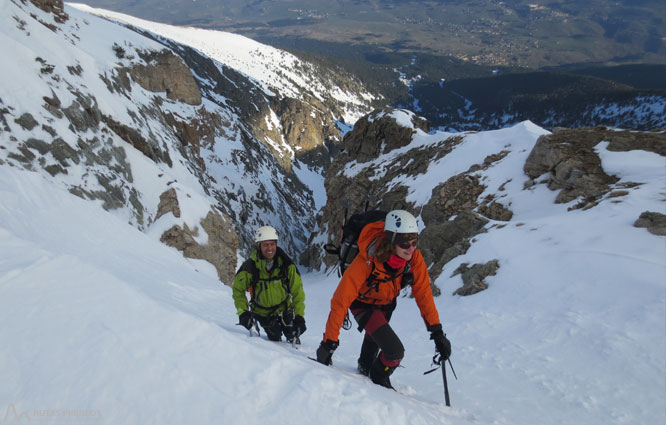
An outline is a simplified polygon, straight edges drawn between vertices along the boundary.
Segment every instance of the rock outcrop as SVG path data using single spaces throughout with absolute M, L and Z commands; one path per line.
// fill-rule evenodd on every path
M 331 164 L 331 155 L 325 145 L 339 143 L 341 138 L 330 107 L 312 96 L 304 95 L 304 99 L 282 96 L 277 93 L 269 95 L 250 82 L 245 75 L 203 56 L 194 49 L 165 40 L 160 39 L 182 58 L 189 68 L 195 71 L 199 88 L 203 96 L 216 103 L 224 98 L 224 105 L 233 109 L 247 126 L 248 130 L 270 151 L 284 170 L 290 174 L 293 158 L 297 157 L 308 165 L 325 169 Z
M 475 264 L 470 267 L 467 263 L 461 264 L 454 272 L 451 277 L 461 274 L 463 282 L 463 286 L 457 289 L 453 293 L 453 295 L 457 295 L 466 296 L 475 294 L 488 288 L 488 284 L 483 279 L 487 277 L 496 275 L 497 270 L 500 268 L 498 260 L 494 259 L 484 264 Z
M 339 131 L 327 110 L 325 105 L 315 99 L 305 102 L 292 98 L 272 99 L 271 108 L 275 113 L 280 125 L 269 125 L 269 119 L 260 120 L 256 122 L 256 126 L 263 132 L 276 140 L 284 139 L 287 145 L 291 147 L 295 156 L 303 160 L 306 164 L 313 165 L 325 170 L 331 163 L 331 156 L 325 148 L 326 144 L 339 142 L 341 137 Z M 291 168 L 290 157 L 280 162 L 287 169 Z M 319 155 L 311 155 L 316 151 Z
M 190 69 L 185 64 L 181 58 L 174 54 L 171 50 L 165 49 L 158 52 L 153 51 L 141 52 L 141 57 L 146 64 L 137 64 L 126 70 L 135 82 L 145 89 L 152 92 L 165 92 L 168 99 L 178 101 L 192 105 L 197 105 L 201 104 L 202 96 Z
M 228 285 L 232 284 L 236 269 L 238 238 L 232 222 L 229 217 L 212 208 L 199 223 L 200 227 L 190 228 L 186 223 L 172 226 L 162 234 L 160 241 L 183 252 L 184 257 L 204 260 L 212 264 L 216 269 L 219 277 L 222 282 Z M 161 194 L 156 220 L 166 214 L 171 213 L 178 219 L 181 215 L 181 211 L 177 193 L 175 189 L 171 189 Z M 197 241 L 202 237 L 201 232 L 205 232 L 207 236 L 205 245 Z
M 656 212 L 646 211 L 641 213 L 640 217 L 635 221 L 634 226 L 640 228 L 645 228 L 651 233 L 655 235 L 666 236 L 666 214 Z
M 632 187 L 629 182 L 620 187 L 615 186 L 619 178 L 606 174 L 601 165 L 601 161 L 594 149 L 601 141 L 609 142 L 608 149 L 612 151 L 626 151 L 640 149 L 666 156 L 666 134 L 662 132 L 648 132 L 620 131 L 603 127 L 581 129 L 555 129 L 552 134 L 540 137 L 527 159 L 524 168 L 525 173 L 532 179 L 527 185 L 534 185 L 537 179 L 547 184 L 550 189 L 560 191 L 555 202 L 565 203 L 580 199 L 575 208 L 590 208 L 598 204 L 599 200 L 614 189 L 624 189 Z
M 429 125 L 427 121 L 413 114 L 406 116 L 410 123 L 409 127 L 402 125 L 392 116 L 392 110 L 386 109 L 377 111 L 363 117 L 356 122 L 353 130 L 344 138 L 342 148 L 346 153 L 348 157 L 353 158 L 362 163 L 376 158 L 380 155 L 408 145 L 417 129 L 427 132 L 429 131 Z
M 69 17 L 64 11 L 64 5 L 62 0 L 30 0 L 34 5 L 45 12 L 50 13 L 54 15 L 54 20 L 58 23 L 63 23 L 69 19 Z M 53 30 L 54 28 L 45 23 L 41 22 L 46 26 Z

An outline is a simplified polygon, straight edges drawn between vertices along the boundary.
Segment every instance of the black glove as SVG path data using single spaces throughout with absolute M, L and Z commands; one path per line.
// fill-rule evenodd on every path
M 306 329 L 305 319 L 301 316 L 297 315 L 294 320 L 293 322 L 293 326 L 295 334 L 295 336 L 299 336 L 303 334 L 306 331 L 307 327 Z
M 252 317 L 252 313 L 249 311 L 244 311 L 239 317 L 239 324 L 243 326 L 247 329 L 250 330 L 252 326 L 253 322 Z
M 326 340 L 322 341 L 316 353 L 317 355 L 317 361 L 327 366 L 332 364 L 332 356 L 334 352 L 337 348 L 339 344 L 339 341 Z
M 452 351 L 450 341 L 446 337 L 442 330 L 441 324 L 437 324 L 430 327 L 431 334 L 430 338 L 434 341 L 436 347 L 436 351 L 441 355 L 441 361 L 446 361 L 450 356 Z

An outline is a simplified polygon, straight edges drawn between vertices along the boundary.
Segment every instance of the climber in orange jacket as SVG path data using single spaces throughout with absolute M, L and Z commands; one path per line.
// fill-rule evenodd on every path
M 442 329 L 430 286 L 430 280 L 425 262 L 418 248 L 418 226 L 414 216 L 405 210 L 395 210 L 388 213 L 384 222 L 377 222 L 366 225 L 361 232 L 358 241 L 359 253 L 346 270 L 331 300 L 331 310 L 329 314 L 323 339 L 317 351 L 317 361 L 330 366 L 333 353 L 339 344 L 339 332 L 349 308 L 358 325 L 359 331 L 366 330 L 358 363 L 359 372 L 370 377 L 372 382 L 393 389 L 389 378 L 404 356 L 404 346 L 389 324 L 392 313 L 396 306 L 399 293 L 404 287 L 411 285 L 413 294 L 427 328 L 443 361 L 450 357 L 451 346 Z

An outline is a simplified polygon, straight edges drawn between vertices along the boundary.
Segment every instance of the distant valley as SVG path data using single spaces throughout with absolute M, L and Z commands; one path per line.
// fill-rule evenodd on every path
M 355 45 L 371 45 L 390 53 L 418 53 L 452 57 L 472 63 L 494 66 L 513 66 L 535 68 L 575 63 L 666 63 L 666 4 L 660 0 L 544 0 L 442 0 L 420 1 L 378 0 L 254 0 L 199 0 L 185 1 L 163 0 L 84 0 L 88 5 L 112 10 L 155 21 L 229 31 L 260 40 L 303 39 Z
M 411 110 L 425 117 L 435 126 L 455 130 L 482 130 L 528 119 L 546 128 L 606 125 L 640 129 L 650 129 L 662 126 L 658 111 L 666 97 L 666 5 L 660 0 L 592 0 L 585 2 L 570 0 L 529 1 L 521 0 L 352 1 L 342 0 L 283 1 L 195 0 L 185 2 L 169 0 L 86 0 L 92 6 L 113 10 L 150 20 L 234 32 L 293 53 L 303 59 L 332 69 L 340 68 L 357 76 L 371 92 L 378 94 L 374 107 L 390 105 Z M 647 115 L 621 112 L 647 102 Z M 621 111 L 610 115 L 595 112 L 608 107 Z

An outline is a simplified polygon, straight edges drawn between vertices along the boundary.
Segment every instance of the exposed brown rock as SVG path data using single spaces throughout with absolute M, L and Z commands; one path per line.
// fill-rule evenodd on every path
M 532 179 L 536 179 L 545 174 L 548 187 L 553 190 L 560 190 L 556 202 L 565 203 L 581 197 L 582 201 L 574 208 L 588 208 L 595 205 L 599 198 L 610 192 L 619 178 L 607 175 L 602 168 L 600 160 L 594 149 L 602 141 L 609 142 L 608 149 L 614 151 L 626 151 L 638 149 L 654 152 L 666 157 L 666 134 L 662 132 L 643 132 L 610 130 L 603 127 L 582 129 L 556 129 L 553 134 L 542 136 L 538 139 L 524 166 L 525 173 Z
M 140 132 L 121 123 L 109 116 L 105 115 L 101 118 L 105 124 L 120 137 L 125 141 L 137 149 L 150 159 L 156 162 L 162 162 L 167 163 L 170 167 L 172 164 L 171 159 L 167 151 L 160 149 L 155 141 L 148 140 L 143 137 Z
M 433 191 L 433 195 L 428 203 L 424 208 L 422 213 L 424 220 L 433 221 L 446 221 L 451 217 L 464 211 L 470 211 L 476 208 L 478 204 L 478 198 L 485 189 L 485 186 L 480 183 L 479 176 L 474 174 L 470 175 L 463 173 L 450 178 L 436 187 Z
M 190 146 L 195 154 L 199 155 L 202 144 L 211 147 L 214 143 L 217 129 L 221 127 L 222 125 L 220 116 L 214 113 L 210 113 L 205 107 L 201 107 L 197 112 L 196 118 L 186 120 L 174 115 L 173 113 L 165 113 L 165 119 L 170 127 L 174 129 L 177 137 L 184 146 Z
M 430 202 L 417 213 L 406 200 L 408 190 L 398 182 L 403 179 L 418 176 L 427 172 L 430 164 L 448 154 L 463 140 L 463 136 L 453 136 L 433 145 L 412 148 L 399 155 L 391 156 L 379 166 L 375 166 L 371 161 L 387 153 L 406 146 L 412 141 L 415 129 L 401 126 L 391 115 L 391 110 L 375 111 L 358 122 L 343 142 L 344 150 L 337 155 L 327 174 L 325 185 L 328 198 L 339 202 L 329 202 L 318 219 L 320 226 L 329 229 L 328 242 L 336 244 L 346 205 L 350 214 L 364 210 L 366 203 L 372 208 L 390 209 L 403 208 L 421 216 L 426 225 L 420 239 L 420 249 L 430 267 L 432 280 L 438 276 L 444 264 L 467 250 L 470 245 L 469 239 L 483 230 L 488 221 L 475 212 L 479 204 L 478 198 L 485 188 L 479 181 L 479 175 L 465 173 L 452 177 L 435 188 Z M 318 267 L 322 247 L 311 243 L 311 247 L 302 260 L 312 267 Z M 475 169 L 487 168 L 507 155 L 505 151 L 489 157 Z M 429 129 L 427 124 L 415 118 L 415 126 L 423 130 Z M 344 170 L 354 163 L 359 170 L 348 174 Z M 336 261 L 332 256 L 323 260 L 330 266 Z M 433 285 L 433 294 L 440 291 Z
M 451 220 L 443 220 L 427 221 L 426 227 L 421 234 L 419 247 L 426 261 L 429 265 L 430 276 L 433 281 L 440 275 L 443 267 L 454 258 L 467 252 L 471 244 L 471 240 L 475 235 L 485 232 L 485 227 L 488 222 L 488 220 L 470 210 L 464 211 L 457 215 Z
M 62 0 L 30 0 L 35 6 L 44 11 L 48 13 L 52 13 L 54 16 L 54 20 L 59 23 L 62 23 L 68 20 L 69 16 L 64 11 L 64 5 Z
M 126 70 L 131 75 L 132 79 L 145 89 L 154 92 L 166 92 L 167 98 L 193 105 L 197 105 L 201 104 L 201 93 L 190 70 L 185 64 L 182 59 L 171 52 L 170 50 L 165 49 L 158 52 L 147 52 L 141 55 L 147 65 L 136 65 Z
M 14 120 L 18 124 L 25 129 L 29 131 L 33 129 L 34 127 L 38 125 L 38 123 L 30 113 L 24 113 L 18 118 Z
M 290 98 L 282 98 L 271 103 L 271 107 L 280 118 L 280 122 L 282 126 L 285 140 L 296 152 L 312 150 L 321 145 L 327 140 L 331 138 L 339 138 L 340 134 L 334 123 L 330 119 L 330 115 L 324 113 L 326 107 L 322 104 L 314 99 L 306 103 L 296 99 Z
M 635 221 L 634 226 L 641 228 L 646 228 L 649 232 L 653 234 L 662 236 L 666 236 L 666 215 L 661 213 L 655 212 L 646 211 L 641 213 L 640 217 Z
M 461 275 L 463 282 L 463 286 L 454 291 L 452 295 L 459 295 L 463 296 L 472 295 L 488 288 L 488 286 L 483 279 L 488 276 L 494 276 L 499 268 L 499 263 L 496 259 L 484 264 L 475 264 L 469 267 L 467 263 L 461 264 L 454 272 L 451 277 L 453 277 L 459 274 Z
M 375 158 L 383 153 L 387 153 L 395 149 L 405 146 L 412 142 L 412 137 L 415 132 L 413 128 L 404 127 L 397 123 L 389 114 L 392 110 L 376 111 L 358 120 L 354 126 L 354 130 L 347 135 L 343 141 L 343 148 L 350 155 L 354 157 L 359 162 L 365 162 Z M 421 118 L 414 116 L 413 126 L 426 132 L 429 131 L 429 124 Z
M 496 202 L 492 202 L 492 203 L 479 206 L 478 212 L 484 216 L 492 220 L 499 221 L 510 221 L 513 216 L 513 212 L 500 203 Z
M 179 218 L 181 215 L 181 211 L 179 206 L 178 197 L 175 189 L 172 188 L 164 192 L 160 196 L 160 201 L 158 205 L 157 213 L 154 220 L 157 220 L 164 215 L 168 213 L 172 213 L 175 217 Z
M 186 224 L 180 226 L 174 225 L 162 234 L 160 241 L 182 252 L 185 257 L 204 260 L 212 264 L 216 269 L 220 280 L 225 284 L 231 286 L 236 269 L 236 252 L 238 248 L 238 238 L 230 218 L 217 210 L 211 209 L 199 224 L 208 237 L 207 243 L 202 245 L 196 240 L 200 231 L 199 226 L 192 229 Z M 173 188 L 161 194 L 157 218 L 168 212 L 180 215 L 180 210 L 177 193 Z

